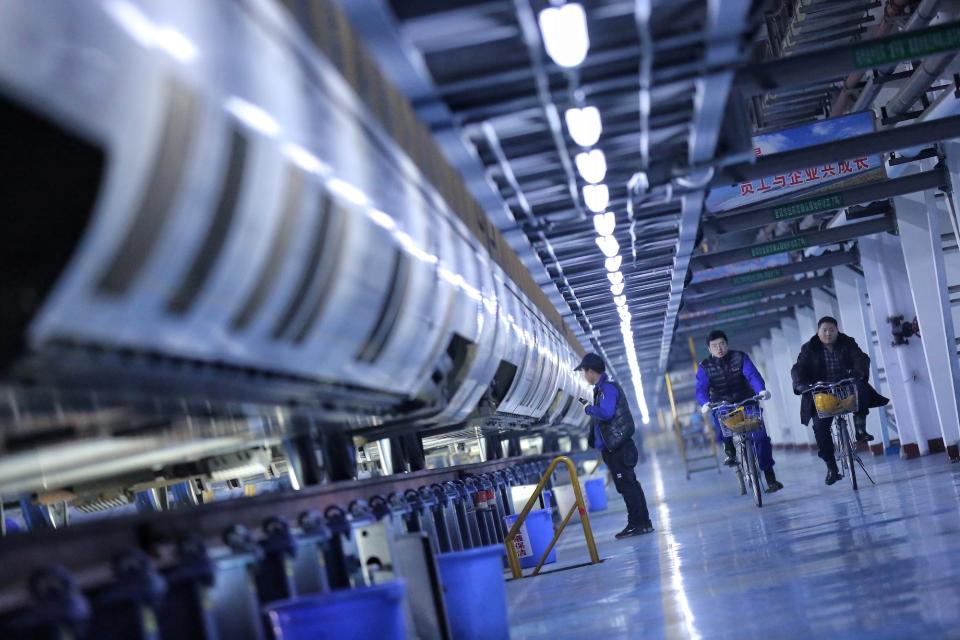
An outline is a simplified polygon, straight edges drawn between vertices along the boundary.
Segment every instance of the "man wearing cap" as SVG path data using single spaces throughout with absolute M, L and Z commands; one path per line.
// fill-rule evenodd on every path
M 575 371 L 582 371 L 584 379 L 594 386 L 592 405 L 581 399 L 585 405 L 585 413 L 592 418 L 592 429 L 589 438 L 591 446 L 600 450 L 604 461 L 612 473 L 616 489 L 623 498 L 627 508 L 628 520 L 626 528 L 615 536 L 619 539 L 654 532 L 642 488 L 634 472 L 639 456 L 638 450 L 632 438 L 636 428 L 626 395 L 619 384 L 609 379 L 605 371 L 605 364 L 597 354 L 587 353 Z

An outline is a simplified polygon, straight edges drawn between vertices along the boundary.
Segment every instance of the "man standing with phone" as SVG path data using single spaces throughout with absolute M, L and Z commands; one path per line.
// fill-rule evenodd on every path
M 640 456 L 632 437 L 635 431 L 635 426 L 626 395 L 620 386 L 606 375 L 604 362 L 597 354 L 587 353 L 575 371 L 582 371 L 585 380 L 594 386 L 593 403 L 580 399 L 586 414 L 592 418 L 592 428 L 589 438 L 591 446 L 600 450 L 604 461 L 612 473 L 616 489 L 623 498 L 627 508 L 628 520 L 626 528 L 614 537 L 618 539 L 654 532 L 643 491 L 634 470 Z

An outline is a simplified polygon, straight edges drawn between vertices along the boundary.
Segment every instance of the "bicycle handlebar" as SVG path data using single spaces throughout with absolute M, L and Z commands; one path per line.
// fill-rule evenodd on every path
M 801 393 L 806 393 L 834 388 L 840 385 L 856 382 L 857 378 L 852 377 L 833 382 L 819 382 L 806 386 Z
M 764 394 L 757 394 L 738 403 L 731 403 L 723 401 L 712 403 L 708 403 L 709 410 L 714 410 L 720 408 L 727 408 L 736 409 L 749 403 L 756 402 L 761 402 L 764 398 Z

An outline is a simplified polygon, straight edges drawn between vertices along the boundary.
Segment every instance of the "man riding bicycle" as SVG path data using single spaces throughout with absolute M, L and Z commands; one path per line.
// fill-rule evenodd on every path
M 724 331 L 713 331 L 708 335 L 707 344 L 711 355 L 699 364 L 696 381 L 696 397 L 704 415 L 711 413 L 710 404 L 718 402 L 738 403 L 757 395 L 769 396 L 762 377 L 746 353 L 728 349 L 728 340 Z M 759 464 L 766 477 L 769 494 L 782 489 L 783 485 L 777 479 L 773 469 L 774 464 L 771 441 L 764 428 L 749 434 L 756 450 Z M 737 466 L 736 451 L 732 438 L 725 438 L 715 416 L 712 421 L 718 442 L 723 443 L 726 456 L 725 465 Z
M 825 463 L 828 470 L 825 483 L 831 486 L 841 478 L 835 458 L 835 449 L 831 432 L 832 418 L 817 418 L 812 394 L 804 393 L 808 387 L 818 382 L 836 382 L 849 377 L 856 377 L 857 395 L 860 399 L 859 408 L 853 418 L 857 442 L 869 442 L 875 438 L 866 431 L 866 418 L 869 408 L 884 406 L 890 401 L 878 393 L 869 383 L 870 359 L 859 347 L 853 338 L 839 332 L 837 320 L 829 316 L 825 316 L 818 321 L 818 333 L 802 346 L 796 363 L 791 370 L 794 392 L 798 395 L 803 394 L 801 402 L 801 422 L 806 425 L 812 420 L 819 456 Z

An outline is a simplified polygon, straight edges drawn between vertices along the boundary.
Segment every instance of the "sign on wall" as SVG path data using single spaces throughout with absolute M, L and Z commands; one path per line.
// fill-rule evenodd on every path
M 732 185 L 712 188 L 705 203 L 708 214 L 716 214 L 762 203 L 767 200 L 788 195 L 813 197 L 820 193 L 885 179 L 884 163 L 881 155 L 853 157 L 786 172 Z M 865 111 L 753 137 L 754 153 L 757 157 L 845 139 L 875 131 L 873 111 Z M 782 216 L 789 218 L 793 212 L 785 209 Z

